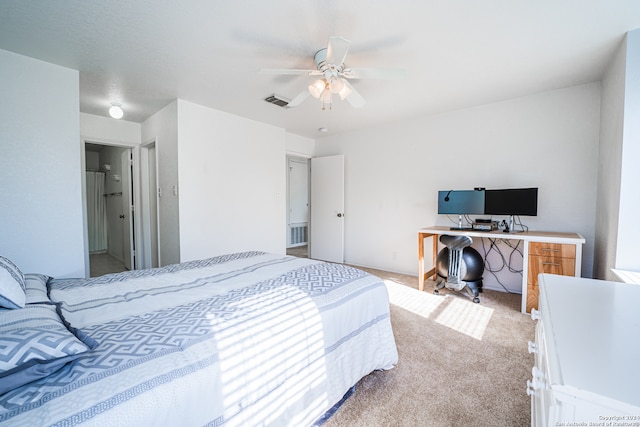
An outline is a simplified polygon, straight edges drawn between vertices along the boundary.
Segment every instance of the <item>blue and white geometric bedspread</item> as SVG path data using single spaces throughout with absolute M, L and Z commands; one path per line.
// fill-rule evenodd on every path
M 91 279 L 59 281 L 51 285 L 51 301 L 62 302 L 62 311 L 67 321 L 100 343 L 88 356 L 78 359 L 50 376 L 0 396 L 0 423 L 31 426 L 88 424 L 110 426 L 251 426 L 308 426 L 335 404 L 362 377 L 375 370 L 392 368 L 397 362 L 397 353 L 389 316 L 389 302 L 386 287 L 380 279 L 348 266 L 259 252 L 247 252 L 180 264 L 157 269 L 133 271 Z

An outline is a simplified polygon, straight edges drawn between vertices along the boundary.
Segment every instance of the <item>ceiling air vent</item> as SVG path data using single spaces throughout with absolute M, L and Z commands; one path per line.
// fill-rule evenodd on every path
M 277 95 L 273 95 L 269 96 L 264 100 L 268 102 L 284 108 L 288 108 L 287 107 L 289 103 L 291 101 L 281 96 Z

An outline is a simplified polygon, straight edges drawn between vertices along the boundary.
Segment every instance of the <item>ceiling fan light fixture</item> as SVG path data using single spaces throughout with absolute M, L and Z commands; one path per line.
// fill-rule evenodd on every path
M 308 89 L 310 93 L 314 98 L 319 99 L 321 95 L 325 89 L 326 85 L 326 84 L 325 80 L 319 79 L 312 84 L 308 86 Z
M 332 94 L 330 90 L 326 89 L 321 93 L 320 98 L 320 100 L 324 103 L 329 103 L 332 98 Z
M 337 94 L 341 92 L 345 87 L 344 81 L 342 78 L 334 76 L 329 81 L 329 87 L 332 93 Z
M 338 92 L 338 96 L 339 95 L 341 100 L 343 100 L 347 98 L 352 92 L 352 90 L 348 84 L 343 84 L 343 85 L 342 89 Z
M 350 41 L 342 37 L 332 36 L 329 40 L 327 47 L 319 50 L 314 54 L 315 69 L 261 69 L 260 72 L 270 74 L 315 76 L 318 80 L 308 86 L 308 90 L 303 90 L 288 104 L 289 108 L 299 105 L 310 95 L 321 101 L 323 110 L 327 105 L 331 108 L 333 94 L 339 95 L 342 101 L 347 100 L 353 108 L 359 108 L 366 104 L 364 99 L 356 89 L 350 83 L 351 79 L 361 79 L 365 78 L 380 79 L 403 78 L 406 74 L 404 70 L 371 68 L 347 68 L 346 60 L 350 45 Z
M 322 104 L 322 110 L 326 109 L 327 105 L 328 106 L 330 110 L 332 106 L 332 97 L 333 95 L 328 87 L 322 91 L 322 92 L 320 96 L 320 100 Z

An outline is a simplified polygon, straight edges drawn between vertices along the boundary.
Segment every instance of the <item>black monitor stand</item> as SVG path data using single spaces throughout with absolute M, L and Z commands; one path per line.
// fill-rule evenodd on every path
M 463 227 L 462 224 L 462 214 L 459 214 L 458 221 L 458 227 L 450 227 L 450 230 L 471 230 L 471 227 Z

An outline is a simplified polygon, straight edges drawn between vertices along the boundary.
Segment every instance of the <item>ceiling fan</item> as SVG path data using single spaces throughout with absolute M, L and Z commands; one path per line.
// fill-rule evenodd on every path
M 300 75 L 315 76 L 319 77 L 316 81 L 309 85 L 307 90 L 300 93 L 289 102 L 287 107 L 294 107 L 300 105 L 310 95 L 321 101 L 323 110 L 332 106 L 333 95 L 337 94 L 341 100 L 346 100 L 355 108 L 362 107 L 365 103 L 364 98 L 354 89 L 348 80 L 365 78 L 384 79 L 402 78 L 405 74 L 403 70 L 370 68 L 347 68 L 345 60 L 351 43 L 343 37 L 334 36 L 329 38 L 328 46 L 316 52 L 314 59 L 316 66 L 316 70 L 298 69 L 259 69 L 262 74 Z

